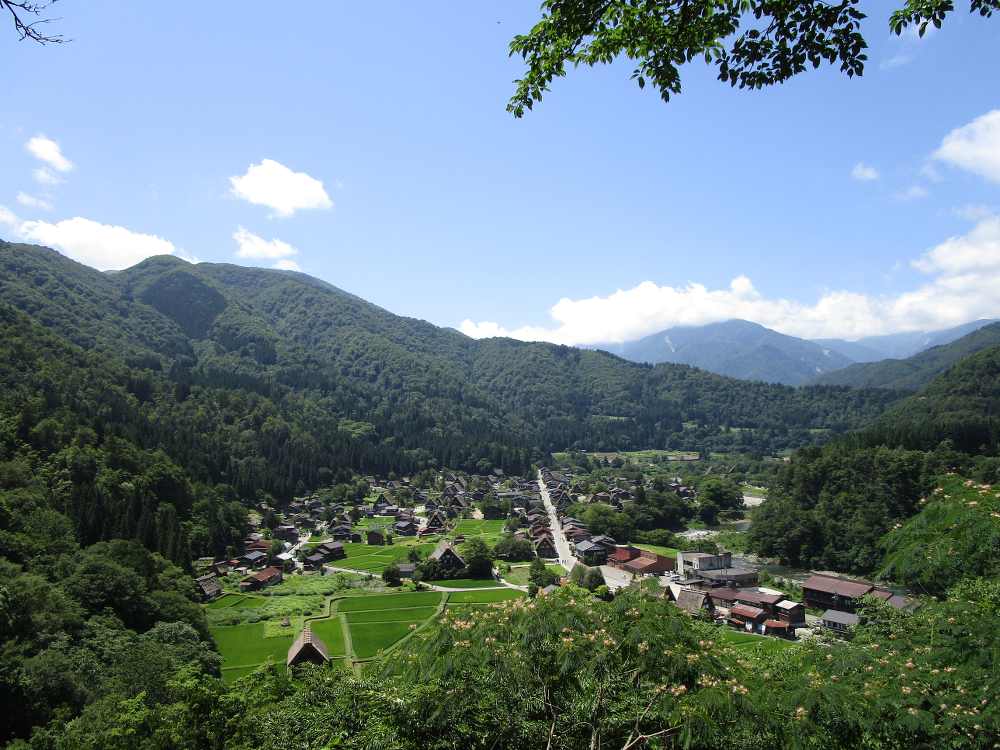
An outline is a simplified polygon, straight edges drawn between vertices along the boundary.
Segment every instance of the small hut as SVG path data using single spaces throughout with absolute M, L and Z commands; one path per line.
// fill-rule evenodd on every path
M 310 626 L 306 624 L 302 631 L 289 649 L 286 663 L 289 668 L 304 662 L 323 665 L 330 659 L 327 647 L 322 640 L 312 633 Z

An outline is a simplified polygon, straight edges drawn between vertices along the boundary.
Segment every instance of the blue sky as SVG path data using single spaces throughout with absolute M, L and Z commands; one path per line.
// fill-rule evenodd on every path
M 711 69 L 698 62 L 683 69 L 684 94 L 668 104 L 629 81 L 630 63 L 573 72 L 521 121 L 503 109 L 521 65 L 506 56 L 508 40 L 538 18 L 537 2 L 303 3 L 291 11 L 261 4 L 202 4 L 195 15 L 162 3 L 61 0 L 59 28 L 73 43 L 41 48 L 0 36 L 5 68 L 17 70 L 0 105 L 0 236 L 46 243 L 93 266 L 121 268 L 149 253 L 168 251 L 205 261 L 296 267 L 398 313 L 481 334 L 499 333 L 578 344 L 634 338 L 673 325 L 743 316 L 796 335 L 844 337 L 947 325 L 1000 313 L 1000 80 L 996 66 L 1000 21 L 957 14 L 925 40 L 889 38 L 886 3 L 874 3 L 865 31 L 871 47 L 867 73 L 854 81 L 826 68 L 764 92 L 740 92 L 716 82 Z

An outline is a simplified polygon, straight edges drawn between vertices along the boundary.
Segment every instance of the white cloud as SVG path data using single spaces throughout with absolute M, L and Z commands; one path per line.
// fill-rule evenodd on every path
M 289 217 L 298 210 L 309 209 L 329 209 L 333 205 L 321 181 L 303 172 L 295 172 L 278 162 L 265 158 L 260 164 L 251 164 L 244 175 L 230 178 L 232 194 L 255 205 L 262 205 L 272 209 L 278 217 Z
M 294 261 L 289 259 L 283 259 L 276 262 L 273 266 L 273 269 L 293 271 L 301 271 L 301 267 Z
M 910 201 L 922 199 L 928 197 L 929 194 L 926 188 L 920 185 L 912 185 L 906 189 L 895 194 L 896 199 L 902 201 Z
M 879 173 L 876 168 L 873 167 L 862 162 L 858 162 L 852 169 L 851 174 L 852 178 L 859 181 L 873 181 L 879 179 Z
M 471 337 L 507 336 L 525 340 L 538 340 L 571 345 L 614 343 L 633 340 L 672 326 L 699 325 L 736 318 L 748 319 L 788 334 L 810 338 L 831 337 L 856 338 L 867 335 L 948 327 L 978 318 L 1000 316 L 1000 216 L 991 216 L 980 221 L 968 234 L 947 239 L 910 264 L 929 278 L 913 289 L 896 295 L 873 296 L 845 290 L 828 291 L 811 303 L 764 296 L 756 290 L 749 278 L 740 275 L 726 288 L 712 290 L 697 282 L 681 286 L 660 286 L 650 280 L 603 297 L 575 300 L 563 298 L 549 310 L 553 325 L 508 328 L 496 322 L 464 320 L 459 329 Z
M 46 167 L 38 167 L 33 172 L 33 176 L 36 182 L 40 184 L 49 186 L 61 184 L 65 181 Z
M 250 232 L 241 226 L 232 235 L 238 246 L 236 254 L 239 258 L 272 259 L 286 258 L 298 254 L 298 249 L 285 242 L 277 239 L 267 240 Z
M 18 218 L 14 213 L 4 206 L 0 205 L 0 225 L 11 227 L 16 227 L 19 222 Z
M 925 273 L 940 273 L 952 277 L 975 272 L 1000 274 L 1000 216 L 991 216 L 981 220 L 968 234 L 948 239 L 928 252 L 913 263 L 914 267 Z
M 913 59 L 912 55 L 905 53 L 899 53 L 879 63 L 880 64 L 880 68 L 886 70 L 902 67 L 910 63 Z
M 115 270 L 129 267 L 151 256 L 176 253 L 176 247 L 169 241 L 157 236 L 133 231 L 120 226 L 102 224 L 82 217 L 77 217 L 53 223 L 38 221 L 28 221 L 21 224 L 17 230 L 23 239 L 56 248 L 73 259 L 101 270 Z
M 1000 182 L 1000 109 L 995 109 L 952 131 L 945 136 L 939 148 L 933 153 L 934 158 L 960 168 L 977 174 L 995 182 Z
M 39 134 L 29 139 L 24 148 L 35 157 L 44 162 L 53 169 L 59 172 L 70 172 L 73 168 L 73 163 L 62 154 L 59 144 L 55 141 L 43 135 Z
M 53 207 L 51 203 L 44 199 L 23 192 L 19 192 L 16 198 L 17 202 L 22 205 L 30 208 L 34 208 L 47 211 L 51 211 Z

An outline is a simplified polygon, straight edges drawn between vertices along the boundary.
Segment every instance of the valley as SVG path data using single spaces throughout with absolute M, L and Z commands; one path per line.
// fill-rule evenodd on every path
M 212 745 L 203 722 L 226 721 L 225 745 L 267 747 L 274 737 L 347 732 L 361 748 L 383 731 L 422 745 L 429 731 L 451 739 L 482 736 L 480 708 L 444 701 L 446 724 L 428 723 L 421 695 L 468 689 L 510 705 L 522 731 L 537 739 L 553 723 L 534 714 L 529 664 L 547 664 L 566 723 L 558 730 L 573 736 L 578 697 L 617 680 L 618 669 L 640 670 L 642 685 L 673 684 L 659 711 L 709 747 L 729 741 L 729 722 L 747 722 L 781 745 L 795 726 L 779 716 L 798 711 L 804 675 L 821 672 L 864 695 L 856 664 L 889 636 L 915 664 L 926 632 L 944 617 L 963 623 L 949 650 L 933 650 L 923 670 L 953 657 L 968 681 L 991 666 L 968 661 L 968 638 L 991 644 L 989 581 L 1000 565 L 996 536 L 998 357 L 991 325 L 903 362 L 931 382 L 898 381 L 898 387 L 784 386 L 727 378 L 680 364 L 640 365 L 603 353 L 502 339 L 480 340 L 394 315 L 303 275 L 155 258 L 115 275 L 100 274 L 42 248 L 1 244 L 0 541 L 9 576 L 10 641 L 23 651 L 6 662 L 28 670 L 3 688 L 36 708 L 24 721 L 7 721 L 7 738 L 107 736 L 111 723 L 97 714 L 122 699 L 120 675 L 138 678 L 131 652 L 116 652 L 93 684 L 79 667 L 111 643 L 125 644 L 158 666 L 141 678 L 148 705 L 181 705 L 193 746 Z M 848 727 L 813 718 L 826 736 L 868 737 L 877 706 L 838 694 L 827 699 L 863 718 Z M 712 692 L 723 678 L 758 701 L 722 714 Z M 398 714 L 372 709 L 397 699 L 424 716 L 411 736 L 396 726 Z M 874 665 L 885 702 L 901 700 L 892 662 Z M 55 692 L 47 660 L 63 660 L 72 692 Z M 32 684 L 44 684 L 53 709 L 32 699 Z M 177 691 L 196 688 L 216 696 L 208 705 Z M 611 712 L 601 715 L 610 733 L 627 732 Z M 716 716 L 711 723 L 686 723 L 687 710 Z M 912 736 L 911 730 L 889 721 L 886 736 Z M 364 711 L 334 709 L 364 694 Z M 596 682 L 559 683 L 566 670 Z M 177 726 L 159 707 L 153 724 Z M 957 695 L 957 677 L 935 689 Z M 666 661 L 648 661 L 651 642 Z

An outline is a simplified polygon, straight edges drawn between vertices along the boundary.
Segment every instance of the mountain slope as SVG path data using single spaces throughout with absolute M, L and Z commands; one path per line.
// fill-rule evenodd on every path
M 855 364 L 836 372 L 826 374 L 815 379 L 815 384 L 840 385 L 869 388 L 874 387 L 908 390 L 918 390 L 927 385 L 937 376 L 962 359 L 981 350 L 1000 344 L 1000 323 L 990 323 L 950 343 L 933 347 L 906 359 L 890 359 L 877 362 Z
M 893 445 L 924 450 L 931 450 L 945 440 L 950 441 L 959 450 L 971 453 L 994 451 L 1000 443 L 1000 346 L 994 345 L 965 358 L 937 377 L 923 390 L 893 406 L 861 435 L 867 443 Z
M 695 366 L 718 374 L 741 379 L 799 385 L 818 375 L 851 365 L 852 359 L 815 343 L 776 332 L 754 323 L 742 320 L 732 320 L 703 326 L 671 328 L 621 346 L 619 350 L 622 356 L 632 361 L 654 363 L 668 362 Z
M 3 300 L 61 339 L 114 361 L 141 396 L 142 426 L 134 428 L 140 444 L 162 447 L 198 481 L 223 482 L 245 495 L 263 491 L 282 498 L 315 485 L 341 468 L 408 472 L 430 464 L 470 468 L 496 465 L 520 471 L 549 451 L 568 448 L 609 449 L 652 447 L 728 449 L 747 444 L 762 452 L 811 443 L 827 431 L 839 432 L 872 421 L 898 394 L 824 387 L 801 389 L 737 381 L 677 365 L 648 366 L 627 362 L 607 353 L 501 339 L 475 341 L 455 331 L 398 316 L 305 274 L 221 264 L 190 264 L 172 257 L 153 257 L 126 271 L 105 275 L 44 248 L 0 243 L 0 290 Z
M 909 332 L 867 337 L 854 341 L 848 341 L 837 339 L 826 339 L 816 340 L 817 343 L 840 353 L 860 363 L 873 362 L 885 359 L 905 359 L 933 347 L 948 344 L 996 321 L 995 319 L 980 319 L 954 327 L 933 331 Z

